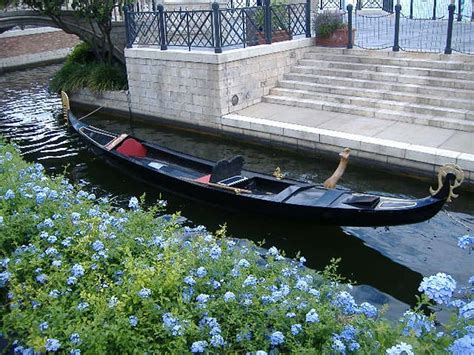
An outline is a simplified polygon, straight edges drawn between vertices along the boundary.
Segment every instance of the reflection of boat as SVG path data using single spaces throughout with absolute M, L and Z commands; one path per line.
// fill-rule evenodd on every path
M 437 191 L 433 191 L 432 196 L 420 199 L 400 199 L 368 194 L 360 194 L 342 189 L 328 189 L 321 186 L 294 180 L 278 178 L 242 169 L 243 157 L 236 157 L 230 160 L 223 160 L 216 163 L 179 152 L 123 134 L 115 134 L 84 123 L 71 114 L 67 106 L 66 114 L 73 129 L 100 154 L 113 164 L 139 172 L 147 181 L 160 187 L 197 200 L 218 205 L 228 209 L 267 214 L 282 217 L 308 219 L 320 224 L 355 226 L 381 226 L 414 223 L 426 220 L 435 215 L 449 198 L 453 196 L 452 189 L 458 186 L 462 180 L 462 171 L 453 168 L 444 171 L 444 179 Z

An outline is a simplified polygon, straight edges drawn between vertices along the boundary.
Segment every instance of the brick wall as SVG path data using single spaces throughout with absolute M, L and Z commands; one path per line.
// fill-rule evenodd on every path
M 296 40 L 229 51 L 219 54 L 208 52 L 193 52 L 173 50 L 164 51 L 148 48 L 132 48 L 125 51 L 128 79 L 133 109 L 137 113 L 212 127 L 216 127 L 221 116 L 234 112 L 261 101 L 262 96 L 267 95 L 282 77 L 303 55 L 312 43 L 312 38 Z

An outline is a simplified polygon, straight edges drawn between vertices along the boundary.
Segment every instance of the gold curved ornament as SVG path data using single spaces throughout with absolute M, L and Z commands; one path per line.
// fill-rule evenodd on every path
M 68 113 L 70 109 L 70 104 L 68 95 L 63 91 L 61 91 L 61 98 L 63 110 L 63 116 L 66 121 L 68 121 Z
M 276 167 L 276 168 L 272 175 L 277 179 L 280 180 L 284 177 L 284 175 L 281 170 L 280 167 Z
M 440 168 L 438 174 L 438 186 L 436 190 L 430 187 L 430 192 L 432 196 L 436 195 L 443 187 L 443 181 L 448 173 L 454 174 L 456 178 L 455 179 L 454 184 L 450 185 L 449 194 L 447 198 L 447 202 L 451 202 L 453 198 L 457 198 L 459 195 L 454 193 L 453 190 L 461 185 L 464 179 L 464 173 L 462 169 L 458 165 L 454 164 L 446 164 Z

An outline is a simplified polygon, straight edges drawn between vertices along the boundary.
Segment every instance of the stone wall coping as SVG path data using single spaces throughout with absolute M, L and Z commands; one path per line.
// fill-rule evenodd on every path
M 224 51 L 223 53 L 217 54 L 213 52 L 199 51 L 194 51 L 171 49 L 163 51 L 157 48 L 151 48 L 147 47 L 139 48 L 125 48 L 125 58 L 144 59 L 150 59 L 181 62 L 190 62 L 212 64 L 221 64 L 234 61 L 282 52 L 308 47 L 314 45 L 314 38 L 303 38 L 289 41 L 280 42 L 269 45 L 261 45 Z

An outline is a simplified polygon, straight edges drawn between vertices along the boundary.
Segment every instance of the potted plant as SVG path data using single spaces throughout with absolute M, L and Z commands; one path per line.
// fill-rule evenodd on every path
M 345 47 L 348 43 L 348 28 L 346 23 L 343 21 L 343 13 L 326 11 L 315 15 L 313 22 L 316 38 L 316 45 L 336 47 Z M 352 41 L 354 41 L 355 34 L 355 30 L 353 28 Z

